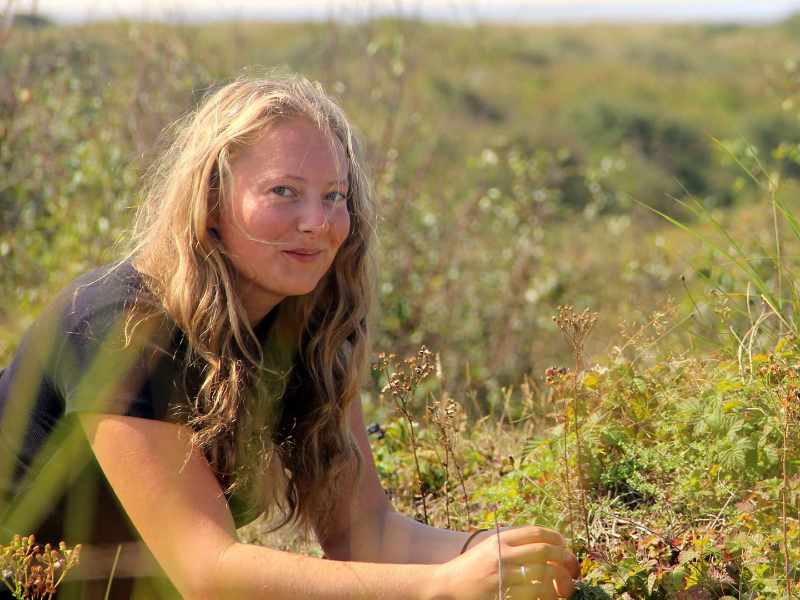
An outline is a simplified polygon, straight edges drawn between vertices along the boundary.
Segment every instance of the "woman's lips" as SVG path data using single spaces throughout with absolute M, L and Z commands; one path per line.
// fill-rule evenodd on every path
M 323 252 L 319 250 L 314 251 L 310 250 L 291 250 L 289 251 L 283 251 L 283 253 L 292 259 L 297 261 L 306 263 L 315 261 Z

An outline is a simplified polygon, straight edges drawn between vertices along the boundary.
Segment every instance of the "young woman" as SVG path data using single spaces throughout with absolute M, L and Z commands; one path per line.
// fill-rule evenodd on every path
M 103 597 L 114 558 L 112 597 L 131 597 L 134 579 L 146 587 L 143 598 L 169 594 L 157 581 L 170 581 L 172 593 L 188 599 L 223 598 L 433 598 L 486 599 L 496 597 L 500 577 L 513 598 L 548 599 L 571 594 L 578 565 L 557 532 L 532 526 L 473 535 L 428 527 L 395 512 L 378 482 L 365 430 L 358 391 L 368 355 L 373 214 L 360 148 L 344 115 L 318 85 L 293 75 L 262 80 L 241 79 L 221 88 L 177 125 L 174 142 L 149 173 L 149 186 L 135 225 L 134 246 L 126 259 L 83 276 L 60 295 L 32 327 L 0 381 L 3 455 L 0 472 L 8 500 L 3 508 L 3 535 L 37 532 L 37 540 L 85 544 L 76 584 L 63 588 L 78 597 Z M 263 512 L 315 533 L 329 561 L 238 542 L 234 529 Z

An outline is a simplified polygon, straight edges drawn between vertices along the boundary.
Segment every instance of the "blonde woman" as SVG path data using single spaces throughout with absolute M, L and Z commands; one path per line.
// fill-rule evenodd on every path
M 173 143 L 149 173 L 147 193 L 136 220 L 132 250 L 126 259 L 88 274 L 66 289 L 30 330 L 0 381 L 1 438 L 6 450 L 0 473 L 7 488 L 3 534 L 37 532 L 38 540 L 86 545 L 71 593 L 79 597 L 103 597 L 113 564 L 111 597 L 130 598 L 135 580 L 146 587 L 142 597 L 176 594 L 188 599 L 239 598 L 487 599 L 496 597 L 500 580 L 513 598 L 548 599 L 571 594 L 578 565 L 557 532 L 532 526 L 475 535 L 427 527 L 394 511 L 379 483 L 364 426 L 358 391 L 367 358 L 373 283 L 371 256 L 374 217 L 360 148 L 342 111 L 313 83 L 296 76 L 239 80 L 220 88 L 175 126 Z M 238 542 L 235 529 L 263 512 L 315 533 L 329 561 Z

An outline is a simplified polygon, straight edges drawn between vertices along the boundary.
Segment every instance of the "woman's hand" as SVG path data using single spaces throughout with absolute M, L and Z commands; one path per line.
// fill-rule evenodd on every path
M 431 597 L 438 599 L 481 600 L 497 600 L 502 576 L 503 597 L 509 600 L 553 600 L 558 597 L 568 597 L 574 590 L 573 577 L 579 576 L 579 566 L 575 556 L 566 548 L 564 538 L 554 530 L 533 526 L 527 526 L 499 532 L 482 541 L 458 557 L 442 565 L 434 573 Z

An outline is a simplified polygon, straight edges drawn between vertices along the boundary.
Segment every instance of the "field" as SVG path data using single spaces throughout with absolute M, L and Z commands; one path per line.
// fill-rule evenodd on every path
M 0 64 L 0 365 L 7 364 L 25 330 L 55 292 L 79 273 L 118 257 L 137 199 L 139 178 L 160 147 L 159 133 L 219 82 L 276 68 L 300 72 L 322 82 L 344 108 L 365 139 L 379 212 L 379 310 L 374 322 L 374 373 L 362 388 L 379 472 L 398 509 L 440 526 L 462 529 L 537 522 L 568 534 L 582 562 L 584 584 L 576 598 L 786 598 L 800 596 L 800 326 L 795 316 L 800 248 L 800 17 L 770 26 L 711 25 L 539 27 L 487 25 L 460 27 L 406 20 L 308 24 L 222 23 L 197 26 L 128 22 L 62 27 L 21 20 L 2 38 Z M 264 536 L 257 525 L 242 531 L 242 537 L 318 555 L 315 544 Z

